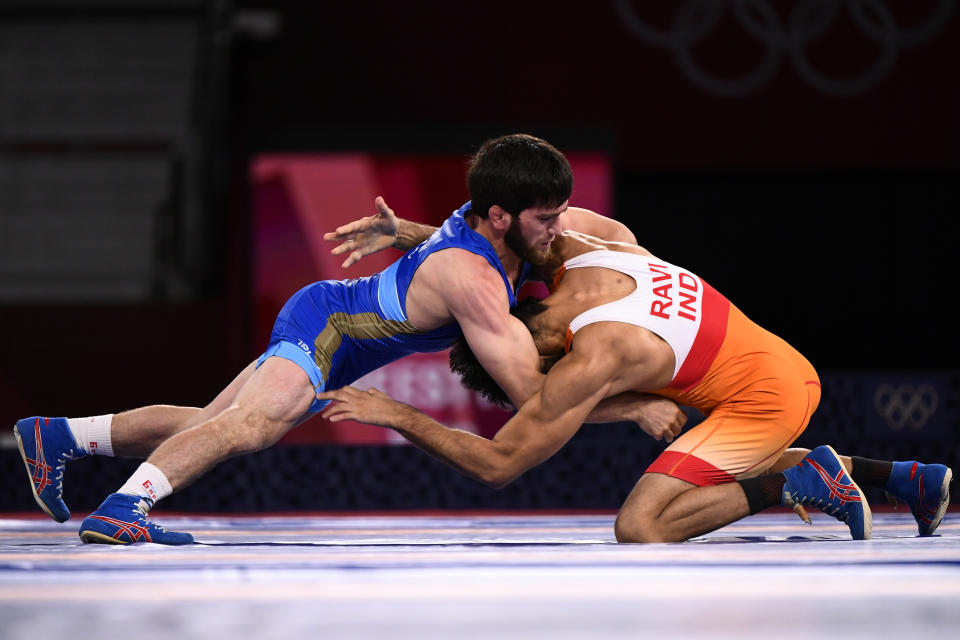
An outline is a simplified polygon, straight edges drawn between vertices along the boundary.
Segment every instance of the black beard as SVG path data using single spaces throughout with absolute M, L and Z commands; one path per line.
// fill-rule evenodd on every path
M 537 266 L 542 266 L 549 262 L 552 256 L 552 243 L 546 250 L 540 251 L 535 250 L 523 237 L 517 220 L 514 216 L 504 238 L 505 244 L 519 257 L 525 261 Z

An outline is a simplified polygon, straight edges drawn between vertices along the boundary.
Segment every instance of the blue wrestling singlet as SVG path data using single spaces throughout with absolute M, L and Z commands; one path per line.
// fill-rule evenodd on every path
M 304 369 L 316 390 L 336 389 L 349 384 L 371 371 L 411 353 L 438 351 L 449 347 L 462 333 L 455 322 L 429 331 L 419 331 L 408 320 L 405 306 L 406 294 L 416 270 L 430 254 L 444 249 L 460 248 L 482 256 L 502 275 L 511 307 L 516 305 L 515 293 L 492 245 L 466 223 L 464 216 L 470 209 L 469 202 L 450 216 L 429 239 L 409 251 L 385 270 L 372 276 L 349 280 L 327 280 L 308 285 L 289 298 L 277 316 L 267 349 L 258 361 L 257 367 L 268 357 L 278 356 L 292 361 Z M 524 264 L 517 287 L 521 286 L 529 275 L 532 266 Z M 319 411 L 329 402 L 316 400 L 310 409 L 311 413 Z

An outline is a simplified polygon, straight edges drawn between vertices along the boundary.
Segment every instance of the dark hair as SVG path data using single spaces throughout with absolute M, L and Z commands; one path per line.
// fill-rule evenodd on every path
M 460 337 L 451 349 L 449 356 L 451 371 L 459 375 L 461 384 L 468 389 L 476 392 L 489 401 L 504 408 L 509 408 L 513 406 L 508 396 L 482 366 L 464 338 Z M 528 296 L 521 301 L 518 306 L 511 310 L 512 315 L 519 318 L 529 328 L 533 318 L 548 308 L 537 298 L 533 296 Z
M 568 200 L 572 192 L 573 176 L 569 163 L 563 154 L 546 141 L 527 134 L 512 134 L 485 141 L 471 161 L 467 176 L 467 184 L 472 204 L 472 212 L 486 219 L 490 207 L 498 205 L 512 215 L 518 215 L 524 210 L 532 207 L 553 208 Z

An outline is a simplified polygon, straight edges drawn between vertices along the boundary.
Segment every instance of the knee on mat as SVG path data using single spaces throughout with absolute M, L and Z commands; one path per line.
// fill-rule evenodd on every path
M 614 530 L 617 541 L 621 543 L 649 543 L 670 541 L 654 518 L 637 515 L 625 515 L 621 513 L 615 521 Z

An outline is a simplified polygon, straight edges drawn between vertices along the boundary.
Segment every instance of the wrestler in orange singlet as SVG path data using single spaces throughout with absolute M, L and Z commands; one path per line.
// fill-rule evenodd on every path
M 884 488 L 910 504 L 922 535 L 933 533 L 947 508 L 952 472 L 944 466 L 841 458 L 827 445 L 810 451 L 788 448 L 806 427 L 820 400 L 820 383 L 812 365 L 787 343 L 749 320 L 740 310 L 692 272 L 663 261 L 638 246 L 605 242 L 574 232 L 565 232 L 554 242 L 558 270 L 553 293 L 533 312 L 519 310 L 543 355 L 563 354 L 550 369 L 542 387 L 491 440 L 446 427 L 373 389 L 365 393 L 348 387 L 318 396 L 339 402 L 323 414 L 333 420 L 353 419 L 394 428 L 410 441 L 463 472 L 493 486 L 501 486 L 553 455 L 579 428 L 596 402 L 626 392 L 656 393 L 702 410 L 707 419 L 676 440 L 644 473 L 622 507 L 614 528 L 619 541 L 679 541 L 708 532 L 773 505 L 813 505 L 848 524 L 854 539 L 870 538 L 872 523 L 870 508 L 850 474 L 864 478 L 864 484 Z
M 742 312 L 697 275 L 655 257 L 639 247 L 602 243 L 580 237 L 577 243 L 564 242 L 568 252 L 584 251 L 566 260 L 554 284 L 554 295 L 547 299 L 548 314 L 560 315 L 559 326 L 572 313 L 564 344 L 568 351 L 576 333 L 586 326 L 599 322 L 627 323 L 631 329 L 610 325 L 608 331 L 631 331 L 640 326 L 661 339 L 658 351 L 669 345 L 674 357 L 670 383 L 652 392 L 673 398 L 678 404 L 694 407 L 707 414 L 707 419 L 675 441 L 647 471 L 669 475 L 703 487 L 758 475 L 773 465 L 804 430 L 820 399 L 820 382 L 812 365 L 788 343 L 749 320 Z M 602 302 L 607 289 L 620 297 L 611 302 Z M 548 333 L 553 320 L 544 317 L 542 331 Z M 573 270 L 592 267 L 592 273 L 577 273 Z M 577 279 L 563 288 L 564 279 Z M 622 297 L 619 292 L 634 288 Z

